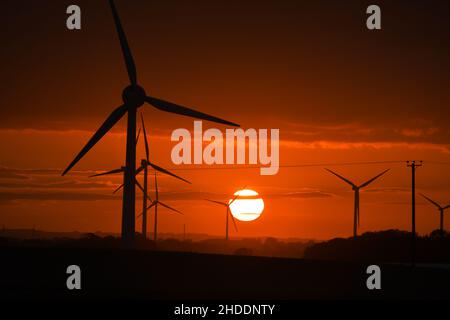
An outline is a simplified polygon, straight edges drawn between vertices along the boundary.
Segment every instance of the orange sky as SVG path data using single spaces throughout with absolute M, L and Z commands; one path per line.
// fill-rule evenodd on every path
M 438 1 L 433 8 L 418 3 L 407 6 L 386 4 L 383 13 L 384 29 L 376 34 L 365 31 L 363 21 L 364 5 L 355 1 L 344 6 L 325 1 L 299 3 L 270 1 L 242 3 L 238 1 L 199 2 L 188 6 L 180 1 L 148 4 L 116 1 L 135 57 L 140 81 L 150 94 L 198 109 L 241 124 L 243 128 L 280 128 L 280 165 L 316 163 L 424 159 L 424 167 L 418 170 L 417 189 L 444 204 L 448 203 L 450 166 L 432 162 L 450 162 L 449 99 L 449 47 L 442 39 L 448 39 L 447 3 Z M 64 29 L 64 5 L 23 10 L 19 5 L 9 1 L 0 15 L 10 33 L 2 35 L 9 45 L 1 53 L 3 79 L 10 79 L 1 87 L 0 142 L 0 224 L 12 228 L 30 228 L 34 225 L 43 230 L 120 232 L 121 196 L 112 198 L 111 192 L 120 181 L 120 177 L 87 179 L 92 170 L 112 169 L 123 165 L 125 142 L 124 119 L 75 167 L 75 171 L 64 177 L 59 175 L 108 114 L 121 103 L 120 96 L 127 79 L 107 3 L 80 2 L 84 18 L 82 31 L 70 32 Z M 224 214 L 220 208 L 202 201 L 205 196 L 222 200 L 244 185 L 259 191 L 267 204 L 261 218 L 252 223 L 239 223 L 239 236 L 267 236 L 323 239 L 351 235 L 353 195 L 349 187 L 319 167 L 281 168 L 277 176 L 260 176 L 259 170 L 181 170 L 175 172 L 193 182 L 190 186 L 166 177 L 160 177 L 161 198 L 186 214 L 180 217 L 161 210 L 160 232 L 182 232 L 185 223 L 189 232 L 219 235 L 224 234 Z M 361 232 L 391 228 L 410 229 L 410 172 L 403 163 L 393 164 L 330 167 L 360 184 L 388 167 L 392 170 L 361 193 Z M 170 159 L 170 133 L 178 127 L 192 128 L 194 120 L 163 113 L 145 105 L 143 109 L 150 137 L 151 153 L 155 162 L 167 168 L 175 168 Z M 427 233 L 438 227 L 439 217 L 435 209 L 418 198 L 417 227 L 419 233 Z M 42 17 L 39 28 L 23 28 L 21 21 Z M 204 127 L 226 128 L 204 123 Z M 137 156 L 144 155 L 141 145 Z M 415 26 L 411 21 L 423 21 Z

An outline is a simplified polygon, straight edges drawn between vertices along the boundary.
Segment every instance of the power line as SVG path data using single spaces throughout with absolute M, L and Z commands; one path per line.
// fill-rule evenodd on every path
M 384 164 L 403 164 L 408 163 L 408 160 L 391 160 L 389 161 L 374 161 L 352 162 L 333 162 L 315 163 L 293 164 L 283 165 L 279 165 L 279 168 L 287 168 L 285 169 L 294 168 L 322 167 L 345 166 L 373 165 Z M 230 166 L 226 166 L 225 164 L 217 164 L 213 166 L 180 167 L 176 167 L 168 168 L 168 170 L 173 171 L 184 171 L 225 170 L 247 170 L 260 169 L 268 166 L 256 165 L 244 165 L 238 166 L 234 165 Z M 440 165 L 450 165 L 450 162 L 429 161 L 415 160 L 417 161 L 426 162 L 427 164 Z M 101 172 L 101 170 L 95 170 L 91 172 Z
M 288 167 L 286 168 L 293 167 L 307 167 L 328 166 L 343 166 L 362 165 L 366 165 L 385 164 L 400 163 L 404 163 L 407 161 L 400 161 L 396 160 L 398 161 L 377 161 L 357 162 L 342 162 L 328 163 L 308 164 L 304 164 L 284 165 L 280 165 L 280 167 Z
M 377 161 L 355 162 L 337 162 L 319 163 L 301 164 L 279 165 L 280 168 L 297 168 L 314 167 L 337 166 L 342 166 L 365 165 L 388 164 L 395 164 L 406 163 L 408 160 L 396 160 L 394 161 Z M 168 170 L 175 171 L 184 171 L 207 170 L 244 170 L 257 169 L 264 168 L 264 166 L 258 165 L 249 165 L 251 166 L 246 166 L 214 167 L 203 167 L 205 166 L 197 167 L 193 167 L 183 168 L 177 167 L 171 168 Z
M 446 162 L 434 161 L 427 161 L 427 164 L 431 164 L 442 165 L 450 165 L 450 162 Z

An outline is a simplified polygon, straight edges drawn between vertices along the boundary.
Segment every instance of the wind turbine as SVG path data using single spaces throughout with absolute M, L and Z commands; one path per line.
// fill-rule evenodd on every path
M 89 176 L 89 178 L 94 177 L 96 177 L 108 175 L 120 173 L 125 173 L 126 171 L 126 167 L 122 166 L 121 168 L 115 169 L 108 171 L 102 173 L 96 174 Z M 144 198 L 146 198 L 152 201 L 151 199 L 145 191 L 146 191 L 143 186 L 139 183 L 137 179 L 134 179 L 134 182 L 137 187 L 144 193 Z M 113 191 L 113 193 L 115 193 L 125 184 L 123 184 Z M 125 174 L 124 176 L 124 181 L 125 179 Z
M 144 140 L 146 157 L 141 160 L 141 166 L 136 170 L 136 175 L 143 171 L 144 177 L 144 184 L 143 189 L 144 198 L 143 196 L 142 227 L 142 234 L 144 238 L 146 238 L 147 232 L 147 196 L 146 198 L 148 187 L 148 166 L 150 166 L 157 171 L 165 173 L 170 175 L 187 183 L 191 183 L 189 181 L 177 176 L 162 168 L 157 166 L 149 161 L 149 146 L 147 138 L 145 125 L 142 113 L 141 114 L 141 120 Z
M 183 213 L 165 204 L 159 200 L 159 194 L 157 180 L 156 172 L 154 173 L 155 185 L 155 200 L 150 202 L 152 203 L 145 209 L 150 209 L 154 206 L 154 241 L 158 240 L 157 239 L 157 232 L 158 212 L 158 205 L 160 205 L 170 210 L 180 214 L 184 214 Z M 137 217 L 143 216 L 144 210 L 143 212 Z
M 360 221 L 360 197 L 359 193 L 361 189 L 367 186 L 380 177 L 390 170 L 389 168 L 366 182 L 358 186 L 354 184 L 354 183 L 333 171 L 328 169 L 325 169 L 328 171 L 332 174 L 336 176 L 348 184 L 352 186 L 352 191 L 353 189 L 355 193 L 354 200 L 354 217 L 353 236 L 356 237 L 357 235 L 357 228 L 359 227 Z
M 143 219 L 142 228 L 142 233 L 145 239 L 146 237 L 146 231 L 147 209 L 151 208 L 147 206 L 147 200 L 153 204 L 154 202 L 148 194 L 147 190 L 148 190 L 147 176 L 148 172 L 147 167 L 150 166 L 155 170 L 155 183 L 156 181 L 156 171 L 172 176 L 187 183 L 191 183 L 189 181 L 182 178 L 176 175 L 165 169 L 154 164 L 147 160 L 149 158 L 148 147 L 148 142 L 146 145 L 146 159 L 142 159 L 141 163 L 141 167 L 136 171 L 136 176 L 142 171 L 144 171 L 144 186 L 141 185 L 135 177 L 135 183 L 142 192 L 143 194 L 143 210 L 139 217 L 142 215 Z M 89 177 L 95 177 L 113 174 L 125 172 L 125 167 L 120 167 L 122 168 L 112 170 L 105 172 L 97 174 L 92 175 Z M 114 194 L 124 186 L 123 184 L 113 191 Z M 144 138 L 146 142 L 145 127 L 144 129 Z
M 423 197 L 432 204 L 436 206 L 438 209 L 440 213 L 440 232 L 442 233 L 444 230 L 444 211 L 449 208 L 450 208 L 450 205 L 443 207 L 439 204 L 428 197 L 422 194 L 420 195 Z
M 146 158 L 141 160 L 141 167 L 143 168 L 144 174 L 144 180 L 143 184 L 144 184 L 143 196 L 142 207 L 143 205 L 142 222 L 142 235 L 145 240 L 147 236 L 147 199 L 146 194 L 147 196 L 148 177 L 148 173 L 149 153 L 149 149 L 146 132 L 145 125 L 142 113 L 141 114 L 141 120 L 143 132 L 145 148 Z
M 237 227 L 236 222 L 233 215 L 231 214 L 230 210 L 230 206 L 239 196 L 239 194 L 237 194 L 232 200 L 228 202 L 229 203 L 214 200 L 206 199 L 205 200 L 210 202 L 218 204 L 226 207 L 226 235 L 225 240 L 228 240 L 229 238 L 229 216 L 231 216 L 234 227 L 237 232 Z M 242 190 L 246 188 L 245 186 Z
M 123 104 L 114 110 L 108 117 L 79 153 L 63 172 L 63 177 L 112 127 L 127 113 L 127 132 L 126 155 L 126 165 L 124 171 L 124 187 L 122 207 L 122 238 L 125 245 L 129 246 L 133 243 L 135 231 L 135 182 L 136 160 L 136 146 L 135 142 L 136 132 L 136 121 L 137 109 L 146 103 L 158 109 L 163 111 L 210 121 L 232 126 L 239 126 L 239 125 L 186 107 L 182 106 L 147 95 L 145 91 L 138 83 L 137 76 L 137 72 L 132 54 L 118 14 L 113 0 L 109 0 L 110 5 L 123 56 L 125 63 L 130 84 L 123 90 L 122 95 Z

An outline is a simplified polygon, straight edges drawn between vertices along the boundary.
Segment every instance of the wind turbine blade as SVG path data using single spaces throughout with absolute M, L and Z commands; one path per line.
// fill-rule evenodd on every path
M 388 169 L 384 171 L 373 178 L 369 180 L 360 186 L 359 188 L 361 188 L 365 187 L 383 175 L 391 169 Z
M 113 0 L 109 0 L 110 5 L 112 12 L 116 28 L 120 43 L 123 55 L 125 62 L 128 75 L 131 85 L 136 85 L 137 81 L 137 74 L 135 65 L 128 43 L 126 36 L 124 31 L 118 14 Z
M 150 209 L 157 204 L 157 201 L 156 200 L 152 202 L 147 208 L 147 210 Z
M 135 179 L 135 183 L 138 188 L 143 192 L 144 192 L 144 190 L 142 186 L 138 181 L 138 180 Z
M 147 102 L 156 108 L 160 110 L 173 113 L 191 117 L 205 120 L 223 124 L 232 126 L 239 127 L 239 125 L 232 122 L 215 117 L 195 110 L 185 107 L 169 102 L 148 96 L 146 99 Z
M 145 195 L 147 199 L 151 202 L 153 201 L 148 194 L 145 194 L 144 188 L 142 186 L 135 178 L 135 183 L 138 187 L 144 194 L 144 197 Z
M 83 157 L 102 137 L 122 118 L 129 108 L 125 105 L 122 105 L 113 111 L 105 121 L 91 138 L 88 142 L 75 158 L 65 170 L 62 174 L 63 176 Z
M 147 138 L 145 125 L 142 113 L 141 114 L 141 119 L 143 131 L 143 133 L 145 145 L 146 159 L 148 163 L 149 161 L 149 147 Z
M 121 169 L 116 169 L 101 173 L 92 175 L 88 177 L 94 177 L 106 175 L 120 173 L 124 172 L 124 168 L 119 168 Z
M 189 184 L 191 184 L 191 182 L 172 173 L 165 169 L 154 164 L 150 162 L 148 164 L 154 169 L 157 171 L 161 172 L 176 178 L 185 182 Z
M 124 184 L 122 184 L 114 190 L 113 193 L 114 194 L 120 190 L 122 187 L 123 189 Z
M 117 193 L 118 191 L 124 187 L 124 184 L 121 184 L 120 186 L 116 188 L 113 192 L 113 194 Z
M 229 207 L 239 196 L 239 194 L 237 194 L 228 204 Z M 246 188 L 247 186 L 244 186 L 241 190 L 247 189 Z
M 332 174 L 336 176 L 347 183 L 353 187 L 357 187 L 356 186 L 354 183 L 340 175 L 334 172 L 333 171 L 326 168 L 324 169 L 326 170 Z
M 232 213 L 230 211 L 228 206 L 227 208 L 227 214 L 229 214 L 231 216 L 234 227 L 237 233 L 237 231 L 238 231 L 235 219 Z
M 450 205 L 448 205 L 444 207 L 443 210 L 445 210 L 449 208 L 450 208 Z
M 135 144 L 137 145 L 138 143 L 141 130 L 141 128 L 139 128 L 138 133 L 137 135 Z
M 228 207 L 228 204 L 227 204 L 223 202 L 212 200 L 208 199 L 204 199 L 204 200 L 214 203 Z
M 135 175 L 137 175 L 142 171 L 144 170 L 144 166 L 141 165 L 137 170 L 136 169 Z
M 442 208 L 439 204 L 423 194 L 420 194 L 421 196 L 431 203 L 437 207 L 437 208 L 442 209 Z
M 175 212 L 183 215 L 183 213 L 178 210 L 175 209 L 159 201 L 158 200 L 158 204 L 166 208 Z

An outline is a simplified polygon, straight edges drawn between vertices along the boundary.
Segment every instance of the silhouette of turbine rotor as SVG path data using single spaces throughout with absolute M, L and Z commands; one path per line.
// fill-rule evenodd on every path
M 145 89 L 138 85 L 137 69 L 124 31 L 117 11 L 113 0 L 109 0 L 110 5 L 124 60 L 130 84 L 123 90 L 122 95 L 123 104 L 118 107 L 107 117 L 105 121 L 62 173 L 63 176 L 68 173 L 84 156 L 126 113 L 128 117 L 127 130 L 126 165 L 124 168 L 124 184 L 122 216 L 122 239 L 130 245 L 134 238 L 135 230 L 135 190 L 136 158 L 136 117 L 137 109 L 143 105 L 148 104 L 159 110 L 209 121 L 232 126 L 239 126 L 238 124 L 182 106 L 177 104 L 146 95 Z M 156 169 L 151 163 L 148 164 Z

